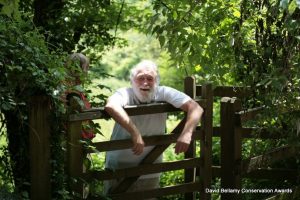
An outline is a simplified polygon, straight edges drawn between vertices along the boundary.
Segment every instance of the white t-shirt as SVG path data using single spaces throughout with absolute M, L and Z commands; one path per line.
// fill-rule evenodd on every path
M 145 115 L 129 116 L 138 129 L 143 136 L 161 135 L 165 133 L 166 125 L 167 113 L 160 113 L 156 114 L 149 114 Z M 140 155 L 134 155 L 131 149 L 118 150 L 112 151 L 107 152 L 106 157 L 106 168 L 117 169 L 135 166 L 155 147 L 149 146 L 145 147 L 143 153 Z M 158 86 L 152 102 L 166 102 L 171 104 L 175 107 L 178 108 L 191 99 L 191 98 L 182 92 L 172 88 L 164 86 Z M 111 96 L 109 100 L 124 107 L 127 106 L 141 104 L 135 95 L 132 88 L 123 88 L 118 90 Z M 131 136 L 123 127 L 116 123 L 113 129 L 111 140 L 129 139 Z M 144 175 L 143 178 L 158 177 L 160 174 Z M 161 155 L 155 162 L 162 162 L 162 157 Z

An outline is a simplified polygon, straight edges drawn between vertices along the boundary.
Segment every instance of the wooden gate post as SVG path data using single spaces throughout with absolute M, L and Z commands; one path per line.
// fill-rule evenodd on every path
M 193 99 L 195 99 L 196 93 L 196 89 L 195 78 L 193 77 L 186 77 L 184 81 L 184 92 Z M 196 168 L 191 168 L 193 169 L 185 169 L 184 174 L 185 183 L 194 182 L 195 182 L 196 172 Z M 185 154 L 185 158 L 195 158 L 195 149 L 196 145 L 195 140 L 192 140 L 191 144 L 190 144 L 189 148 Z M 195 192 L 191 192 L 193 193 L 185 193 L 185 200 L 194 200 L 196 199 L 196 195 Z
M 211 194 L 207 192 L 206 193 L 206 189 L 210 189 L 211 187 L 212 173 L 212 146 L 213 124 L 213 93 L 212 84 L 206 84 L 202 86 L 202 90 L 201 92 L 202 98 L 206 100 L 206 105 L 204 109 L 204 114 L 202 118 L 201 129 L 202 129 L 201 134 L 202 132 L 200 143 L 200 150 L 201 166 L 199 172 L 199 177 L 201 185 L 200 194 L 200 199 L 204 200 L 208 200 L 211 199 Z
M 235 113 L 240 107 L 240 103 L 236 98 L 223 97 L 221 100 L 221 125 L 220 129 L 221 133 L 221 189 L 224 189 L 221 192 L 221 199 L 224 200 L 241 199 L 241 194 L 233 190 L 235 189 L 241 189 L 241 177 L 240 173 L 241 163 L 241 136 L 235 129 L 237 123 L 241 123 L 235 118 Z M 225 190 L 230 189 L 232 190 Z
M 30 147 L 30 164 L 31 186 L 30 196 L 32 200 L 41 200 L 39 199 L 47 200 L 51 200 L 51 187 L 50 176 L 51 172 L 50 157 L 50 126 L 49 122 L 50 106 L 50 101 L 49 97 L 45 96 L 36 96 L 31 98 L 30 106 L 29 121 L 29 125 L 30 129 L 29 133 Z
M 83 146 L 80 142 L 81 138 L 82 123 L 81 121 L 70 121 L 68 122 L 67 131 L 67 169 L 69 181 L 69 186 L 72 192 L 73 199 L 82 199 L 84 198 L 84 194 L 83 183 L 80 179 L 82 176 L 85 169 L 84 168 L 83 162 L 84 158 Z M 70 109 L 69 113 L 73 113 L 78 111 L 75 110 L 80 110 L 80 106 L 76 100 L 72 100 L 72 97 L 70 100 Z

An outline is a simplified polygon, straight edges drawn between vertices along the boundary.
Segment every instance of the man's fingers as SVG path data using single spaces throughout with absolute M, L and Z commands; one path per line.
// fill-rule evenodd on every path
M 133 140 L 133 145 L 132 150 L 134 154 L 135 155 L 139 155 L 143 153 L 144 147 L 145 145 L 143 140 L 141 136 L 142 135 L 138 135 L 137 137 L 132 138 Z
M 144 146 L 140 144 L 138 144 L 134 145 L 134 147 L 132 149 L 132 150 L 135 155 L 139 155 L 144 152 L 143 151 Z
M 142 150 L 138 149 L 134 149 L 133 151 L 134 155 L 140 155 L 142 152 Z
M 190 145 L 184 143 L 178 142 L 177 142 L 175 146 L 175 153 L 178 154 L 184 152 L 186 152 L 188 150 L 188 146 Z

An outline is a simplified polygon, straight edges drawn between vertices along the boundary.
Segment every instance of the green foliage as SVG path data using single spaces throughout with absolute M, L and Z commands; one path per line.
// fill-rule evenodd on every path
M 58 106 L 63 106 L 60 102 L 59 97 L 55 94 L 54 90 L 63 90 L 61 83 L 65 78 L 65 74 L 63 66 L 63 58 L 64 54 L 60 52 L 49 52 L 48 47 L 45 42 L 43 37 L 38 32 L 30 22 L 20 20 L 16 21 L 2 15 L 0 17 L 0 47 L 4 50 L 0 52 L 0 72 L 2 75 L 0 78 L 0 112 L 4 114 L 1 118 L 1 124 L 6 124 L 7 130 L 2 125 L 0 131 L 2 135 L 7 136 L 11 139 L 15 138 L 8 144 L 13 145 L 12 141 L 19 145 L 14 149 L 15 153 L 13 155 L 10 149 L 3 148 L 1 152 L 5 153 L 6 159 L 1 159 L 1 171 L 5 171 L 6 177 L 5 181 L 1 183 L 1 187 L 14 182 L 16 191 L 20 194 L 23 194 L 24 199 L 28 198 L 28 193 L 22 189 L 24 185 L 27 185 L 29 173 L 22 172 L 25 177 L 15 177 L 18 169 L 26 168 L 28 156 L 28 139 L 29 135 L 28 118 L 28 111 L 30 107 L 30 101 L 32 96 L 37 95 L 46 95 L 52 97 L 53 105 L 57 110 L 56 119 L 61 115 L 60 112 L 64 110 Z M 57 164 L 53 159 L 53 168 L 55 173 Z M 53 136 L 61 134 L 56 132 Z M 13 176 L 14 180 L 10 180 Z
M 8 188 L 2 187 L 0 189 L 0 198 L 4 200 L 21 200 L 21 199 L 18 194 L 11 193 L 11 192 L 6 189 Z
M 53 91 L 62 80 L 64 76 L 57 66 L 63 66 L 61 59 L 59 56 L 49 53 L 47 47 L 44 42 L 44 38 L 26 22 L 20 22 L 14 23 L 12 20 L 1 17 L 0 36 L 1 40 L 0 45 L 2 49 L 6 49 L 6 51 L 2 51 L 0 55 L 1 61 L 0 65 L 1 67 L 1 74 L 4 74 L 1 78 L 1 98 L 3 102 L 1 109 L 8 110 L 17 105 L 24 105 L 27 98 L 31 95 L 43 92 L 49 95 L 52 95 Z
M 284 130 L 288 133 L 295 133 L 295 121 L 299 114 L 299 90 L 300 86 L 299 82 L 300 78 L 299 59 L 299 41 L 298 37 L 299 33 L 299 16 L 300 10 L 295 1 L 268 1 L 263 4 L 260 2 L 254 3 L 246 1 L 241 1 L 241 14 L 239 23 L 236 28 L 235 41 L 234 45 L 237 64 L 235 71 L 235 79 L 243 81 L 245 85 L 250 85 L 255 95 L 252 102 L 252 106 L 263 105 L 267 108 L 264 115 L 261 114 L 260 123 L 266 126 Z
M 186 68 L 187 74 L 196 74 L 199 82 L 212 81 L 217 84 L 240 84 L 252 86 L 258 101 L 268 106 L 281 104 L 281 110 L 294 110 L 299 109 L 297 98 L 299 91 L 299 41 L 299 1 L 275 1 L 241 1 L 237 0 L 225 1 L 166 1 L 153 1 L 154 14 L 149 19 L 148 28 L 159 40 L 161 46 L 166 48 L 171 53 L 171 59 L 177 63 L 181 68 Z
M 57 0 L 39 0 L 35 1 L 31 0 L 25 0 L 20 2 L 20 9 L 22 12 L 29 13 L 28 16 L 32 17 L 35 25 L 40 28 L 47 41 L 51 44 L 50 48 L 53 49 L 60 48 L 67 52 L 70 52 L 76 49 L 76 51 L 85 52 L 93 55 L 93 57 L 98 57 L 98 53 L 104 50 L 106 46 L 114 43 L 114 36 L 108 31 L 116 26 L 114 21 L 116 17 L 118 7 L 114 4 L 110 4 L 110 0 L 100 1 L 94 0 L 90 1 L 72 0 L 65 1 Z M 93 52 L 90 48 L 93 47 Z
M 264 1 L 260 0 L 256 1 L 238 0 L 223 1 L 219 0 L 215 1 L 175 1 L 166 0 L 162 1 L 151 1 L 153 8 L 147 4 L 143 4 L 144 14 L 131 6 L 132 10 L 137 11 L 139 18 L 143 17 L 136 27 L 141 31 L 148 34 L 153 34 L 164 48 L 170 53 L 171 67 L 167 69 L 168 75 L 172 74 L 172 68 L 179 71 L 174 74 L 195 74 L 199 83 L 211 81 L 215 84 L 250 85 L 254 95 L 251 101 L 246 103 L 248 108 L 263 105 L 267 108 L 264 114 L 260 115 L 260 119 L 254 125 L 268 127 L 270 131 L 277 130 L 283 131 L 289 138 L 285 140 L 263 141 L 257 139 L 246 141 L 243 146 L 243 156 L 247 157 L 260 154 L 269 149 L 285 144 L 293 144 L 298 143 L 295 128 L 295 122 L 299 115 L 299 79 L 299 1 L 273 0 Z M 214 147 L 213 161 L 218 164 L 219 140 L 214 140 Z M 293 168 L 297 167 L 297 161 L 288 165 Z M 128 60 L 128 56 L 122 56 L 119 60 Z M 122 77 L 128 76 L 121 71 Z M 121 54 L 125 55 L 126 49 Z M 119 67 L 119 61 L 115 62 Z M 129 65 L 125 71 L 129 71 Z
M 8 159 L 1 159 L 1 176 L 4 180 L 0 186 L 15 183 L 15 189 L 19 194 L 24 193 L 23 198 L 28 198 L 28 190 L 22 187 L 25 183 L 28 187 L 28 179 L 29 173 L 22 172 L 25 177 L 16 177 L 15 172 L 19 171 L 20 166 L 28 167 L 28 113 L 30 106 L 30 97 L 36 95 L 47 95 L 52 99 L 52 103 L 51 107 L 54 112 L 52 117 L 53 127 L 51 127 L 52 134 L 52 158 L 51 162 L 53 171 L 52 175 L 53 181 L 53 199 L 69 199 L 70 195 L 66 188 L 66 179 L 64 169 L 64 157 L 65 145 L 63 141 L 64 130 L 61 125 L 64 120 L 62 115 L 65 111 L 60 98 L 62 93 L 66 89 L 62 83 L 67 77 L 64 66 L 64 60 L 68 55 L 57 49 L 62 46 L 69 51 L 74 48 L 76 44 L 81 38 L 74 39 L 75 32 L 84 24 L 83 20 L 84 16 L 88 13 L 90 17 L 100 17 L 94 14 L 99 7 L 108 3 L 102 2 L 84 2 L 90 3 L 88 9 L 94 9 L 91 14 L 87 9 L 83 13 L 79 12 L 85 5 L 80 5 L 80 2 L 68 1 L 63 10 L 56 10 L 52 14 L 49 10 L 58 8 L 57 1 L 52 1 L 52 6 L 46 7 L 49 12 L 42 13 L 46 10 L 32 10 L 33 1 L 27 0 L 20 2 L 21 11 L 38 13 L 42 16 L 35 15 L 33 20 L 36 26 L 42 26 L 36 17 L 44 17 L 46 25 L 41 29 L 36 29 L 30 20 L 26 21 L 24 19 L 30 19 L 31 14 L 23 15 L 23 19 L 18 18 L 16 14 L 19 14 L 17 1 L 3 2 L 2 12 L 6 15 L 1 15 L 0 36 L 0 45 L 3 50 L 0 54 L 0 71 L 2 75 L 0 79 L 0 112 L 4 114 L 0 124 L 13 124 L 17 128 L 5 130 L 1 127 L 1 134 L 10 138 L 10 145 L 17 144 L 16 155 L 9 151 L 9 147 L 3 147 L 1 152 L 6 154 L 0 156 Z M 88 29 L 89 36 L 85 36 L 86 41 L 79 42 L 78 49 L 82 49 L 86 47 L 85 45 L 98 45 L 99 48 L 109 44 L 112 39 L 107 32 L 108 29 L 101 26 L 94 27 L 91 23 L 98 23 L 101 18 L 95 19 L 88 18 L 87 25 L 92 27 Z M 75 20 L 69 23 L 61 24 L 64 20 L 68 21 L 69 19 Z M 102 16 L 107 19 L 111 19 L 107 13 Z M 91 33 L 99 31 L 97 36 Z M 101 96 L 99 97 L 102 101 L 106 96 Z M 73 8 L 69 3 L 76 3 Z M 39 34 L 45 30 L 44 35 Z M 36 5 L 42 1 L 36 1 Z M 22 163 L 20 158 L 24 158 Z M 16 178 L 21 180 L 16 182 Z M 48 49 L 56 49 L 51 51 Z M 82 34 L 87 33 L 83 31 Z
M 61 137 L 53 138 L 53 154 L 57 156 L 51 160 L 54 167 L 55 199 L 69 199 L 69 193 L 65 189 L 65 178 L 63 174 L 63 152 L 66 145 L 62 143 L 60 123 L 64 109 L 59 102 L 60 91 L 64 91 L 61 82 L 67 77 L 62 64 L 67 54 L 56 50 L 61 48 L 68 53 L 72 51 L 83 51 L 90 56 L 93 64 L 91 67 L 94 77 L 98 78 L 96 87 L 106 91 L 108 84 L 102 82 L 101 76 L 109 77 L 111 73 L 118 81 L 110 81 L 112 86 L 122 85 L 128 76 L 129 69 L 142 59 L 152 59 L 159 64 L 163 84 L 182 89 L 182 80 L 185 75 L 196 75 L 198 83 L 211 81 L 217 84 L 250 85 L 255 95 L 247 106 L 251 107 L 265 105 L 266 110 L 255 125 L 264 125 L 270 129 L 285 130 L 289 137 L 288 139 L 268 143 L 261 141 L 246 141 L 243 147 L 244 155 L 249 157 L 269 148 L 287 143 L 294 144 L 298 142 L 293 123 L 300 117 L 299 98 L 300 79 L 299 56 L 299 28 L 300 4 L 299 0 L 257 0 L 253 1 L 241 0 L 172 1 L 172 0 L 156 1 L 101 1 L 93 0 L 89 1 L 73 0 L 66 1 L 54 0 L 36 0 L 10 1 L 0 0 L 2 15 L 0 19 L 0 75 L 0 110 L 7 118 L 7 113 L 16 113 L 20 128 L 17 137 L 25 140 L 29 136 L 27 132 L 29 100 L 32 95 L 49 95 L 53 101 L 53 108 L 59 112 L 53 114 L 54 124 L 58 126 L 51 129 Z M 9 160 L 1 159 L 1 162 L 5 167 L 0 169 L 1 176 L 12 177 Z M 171 180 L 179 182 L 177 171 L 162 178 L 163 185 Z M 100 93 L 94 95 L 95 105 L 103 105 L 107 96 Z M 133 28 L 149 35 L 143 38 L 134 31 L 126 31 Z M 214 152 L 218 150 L 219 140 L 214 140 Z M 99 60 L 105 50 L 110 50 L 110 54 Z M 3 158 L 10 153 L 3 147 Z M 1 126 L 0 132 L 3 136 L 7 131 Z M 218 163 L 218 156 L 214 153 L 213 161 Z M 1 124 L 6 123 L 6 118 L 1 116 Z M 112 45 L 123 47 L 110 49 Z M 297 166 L 298 159 L 295 164 L 291 162 L 290 166 Z M 161 47 L 168 51 L 161 51 Z M 156 40 L 149 36 L 155 36 Z M 34 23 L 28 22 L 32 19 Z
M 17 19 L 15 20 L 20 20 L 20 13 L 18 9 L 19 7 L 19 0 L 0 0 L 0 3 L 2 7 L 1 10 L 1 14 L 3 14 L 12 18 Z
M 10 166 L 10 162 L 9 153 L 7 147 L 7 145 L 4 145 L 8 142 L 4 139 L 4 131 L 1 130 L 0 135 L 0 160 L 1 166 L 9 166 L 4 168 L 0 167 L 0 178 L 1 176 L 0 184 L 2 189 L 4 189 L 1 191 L 5 191 L 12 192 L 13 190 L 13 183 L 10 181 L 7 180 L 12 180 L 12 174 Z M 1 194 L 0 197 L 1 199 Z
M 183 170 L 179 170 L 177 171 L 172 171 L 166 172 L 162 174 L 160 182 L 161 186 L 165 187 L 167 186 L 179 184 L 184 182 Z M 177 160 L 181 160 L 184 158 L 183 154 L 176 155 L 174 152 L 174 145 L 172 145 L 164 152 L 164 156 L 163 157 L 165 162 L 175 161 Z
M 114 90 L 121 87 L 128 86 L 129 84 L 129 72 L 131 68 L 139 62 L 144 59 L 148 59 L 152 60 L 158 64 L 161 77 L 161 84 L 171 86 L 183 90 L 183 86 L 182 84 L 185 74 L 181 69 L 176 67 L 170 59 L 169 55 L 166 51 L 162 51 L 157 40 L 149 35 L 146 36 L 136 31 L 133 30 L 125 32 L 118 33 L 127 41 L 127 45 L 122 47 L 115 47 L 110 51 L 103 55 L 102 60 L 97 62 L 92 70 L 97 77 L 99 73 L 99 69 L 103 69 L 103 71 L 112 75 L 117 79 L 111 84 L 110 83 L 113 78 L 109 78 L 103 81 Z M 126 81 L 128 84 L 119 85 L 120 80 Z M 183 73 L 178 73 L 179 70 Z
M 220 83 L 233 82 L 230 78 L 231 67 L 234 63 L 234 58 L 230 42 L 232 39 L 232 27 L 239 15 L 238 6 L 238 1 L 217 1 L 154 1 L 154 10 L 157 13 L 150 18 L 149 29 L 157 37 L 160 42 L 161 46 L 166 48 L 171 54 L 172 60 L 187 71 L 189 75 L 197 73 L 197 77 L 200 82 L 208 81 L 212 81 L 216 83 Z
M 46 40 L 45 36 L 41 35 L 31 22 L 18 19 L 18 21 L 1 14 L 0 37 L 0 45 L 3 50 L 0 54 L 0 71 L 2 75 L 0 79 L 0 113 L 4 113 L 3 117 L 0 124 L 13 124 L 14 130 L 10 128 L 6 130 L 1 126 L 1 134 L 10 138 L 10 145 L 17 144 L 17 148 L 13 151 L 17 153 L 13 153 L 7 150 L 10 148 L 6 146 L 1 149 L 4 154 L 0 156 L 7 159 L 1 159 L 1 176 L 5 182 L 1 182 L 1 187 L 14 184 L 15 188 L 7 188 L 16 191 L 20 194 L 24 194 L 22 198 L 28 199 L 28 191 L 29 173 L 21 172 L 25 177 L 17 177 L 15 173 L 23 167 L 28 168 L 28 140 L 29 136 L 28 117 L 28 111 L 30 108 L 30 98 L 35 95 L 47 95 L 52 99 L 52 103 L 51 107 L 53 112 L 51 118 L 53 123 L 51 128 L 52 134 L 51 162 L 52 166 L 52 183 L 53 199 L 70 199 L 70 194 L 66 189 L 65 165 L 64 167 L 65 157 L 64 130 L 62 122 L 64 121 L 63 115 L 65 111 L 64 106 L 61 101 L 61 95 L 66 89 L 63 83 L 68 77 L 64 65 L 67 54 L 59 50 L 51 51 Z M 106 97 L 100 96 L 101 101 Z M 26 184 L 26 188 L 22 187 Z

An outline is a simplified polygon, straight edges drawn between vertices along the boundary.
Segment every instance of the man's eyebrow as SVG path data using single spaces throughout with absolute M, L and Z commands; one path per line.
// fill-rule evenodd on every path
M 154 77 L 155 75 L 156 74 L 151 75 L 153 74 L 147 73 L 141 73 L 143 74 L 140 73 L 135 76 L 149 76 Z

